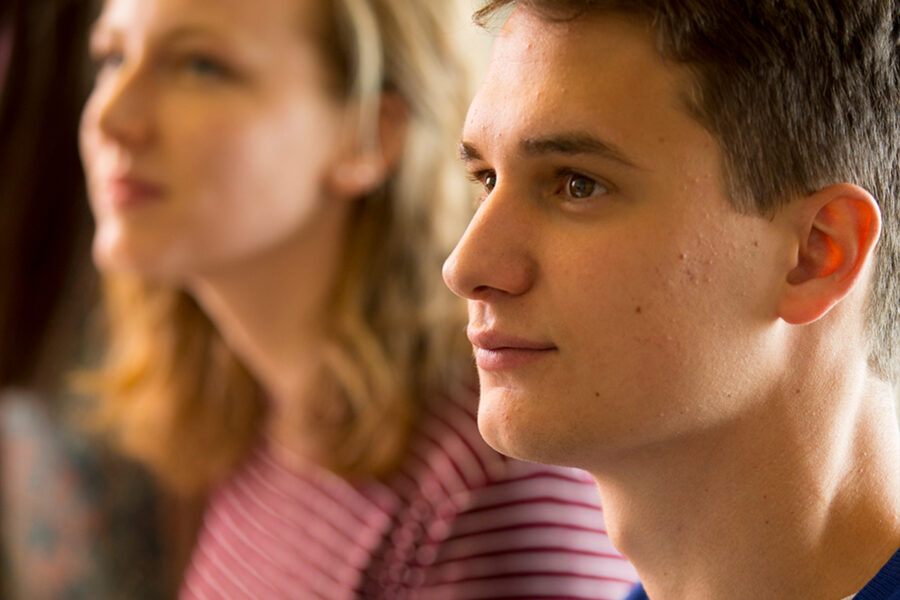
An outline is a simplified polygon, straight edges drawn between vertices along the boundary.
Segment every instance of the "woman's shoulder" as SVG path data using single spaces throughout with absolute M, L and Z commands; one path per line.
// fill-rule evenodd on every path
M 477 397 L 449 397 L 423 414 L 412 440 L 403 472 L 408 487 L 395 486 L 410 508 L 397 514 L 398 539 L 417 549 L 415 557 L 388 557 L 391 564 L 405 563 L 412 572 L 417 572 L 429 599 L 488 596 L 503 591 L 506 597 L 530 596 L 534 594 L 585 593 L 589 597 L 622 597 L 636 578 L 631 567 L 616 551 L 608 539 L 596 485 L 586 473 L 575 469 L 524 462 L 501 455 L 483 441 L 477 429 Z

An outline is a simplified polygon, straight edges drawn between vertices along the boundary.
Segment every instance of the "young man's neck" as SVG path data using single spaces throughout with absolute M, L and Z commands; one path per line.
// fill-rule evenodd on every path
M 765 410 L 730 425 L 647 450 L 594 473 L 603 497 L 607 525 L 614 543 L 635 564 L 651 600 L 695 600 L 781 598 L 809 598 L 840 600 L 859 591 L 900 546 L 900 453 L 893 395 L 890 386 L 871 378 L 850 398 L 818 397 L 811 391 L 766 404 Z

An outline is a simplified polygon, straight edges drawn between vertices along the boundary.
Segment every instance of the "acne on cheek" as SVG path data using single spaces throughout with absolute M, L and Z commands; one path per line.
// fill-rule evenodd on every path
M 708 255 L 702 258 L 685 251 L 681 251 L 677 256 L 678 270 L 690 284 L 696 285 L 703 284 L 710 284 L 714 281 L 713 274 L 715 267 L 715 263 L 714 256 Z
M 717 273 L 717 259 L 706 252 L 677 247 L 659 259 L 662 259 L 654 266 L 655 288 L 653 297 L 636 297 L 632 299 L 631 311 L 635 319 L 650 319 L 661 316 L 653 305 L 674 307 L 689 304 L 707 305 L 715 297 L 721 297 L 714 290 L 716 283 L 720 278 Z M 699 305 L 700 312 L 706 310 Z

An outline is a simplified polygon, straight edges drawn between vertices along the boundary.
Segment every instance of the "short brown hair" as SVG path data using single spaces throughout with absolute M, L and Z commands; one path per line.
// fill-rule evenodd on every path
M 656 28 L 658 50 L 664 57 L 687 65 L 695 76 L 695 86 L 685 98 L 693 116 L 719 140 L 724 152 L 727 182 L 736 210 L 769 214 L 792 199 L 844 180 L 864 187 L 877 199 L 883 216 L 883 230 L 876 253 L 876 266 L 867 311 L 870 368 L 882 378 L 896 382 L 898 376 L 897 353 L 900 346 L 900 233 L 898 198 L 900 191 L 900 48 L 900 9 L 896 0 L 762 0 L 747 2 L 718 0 L 490 0 L 474 17 L 482 24 L 504 7 L 521 6 L 539 12 L 551 20 L 570 20 L 592 11 L 619 11 L 647 18 Z

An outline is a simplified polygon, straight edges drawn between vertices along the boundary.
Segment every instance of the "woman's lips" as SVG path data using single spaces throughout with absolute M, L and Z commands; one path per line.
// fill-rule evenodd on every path
M 475 330 L 470 328 L 467 332 L 470 341 L 475 349 L 476 364 L 481 369 L 487 371 L 503 371 L 525 366 L 543 358 L 558 349 L 551 343 L 501 333 L 495 330 Z
M 161 199 L 164 193 L 164 187 L 133 176 L 123 176 L 109 179 L 103 186 L 103 193 L 112 207 L 120 209 L 136 207 Z

